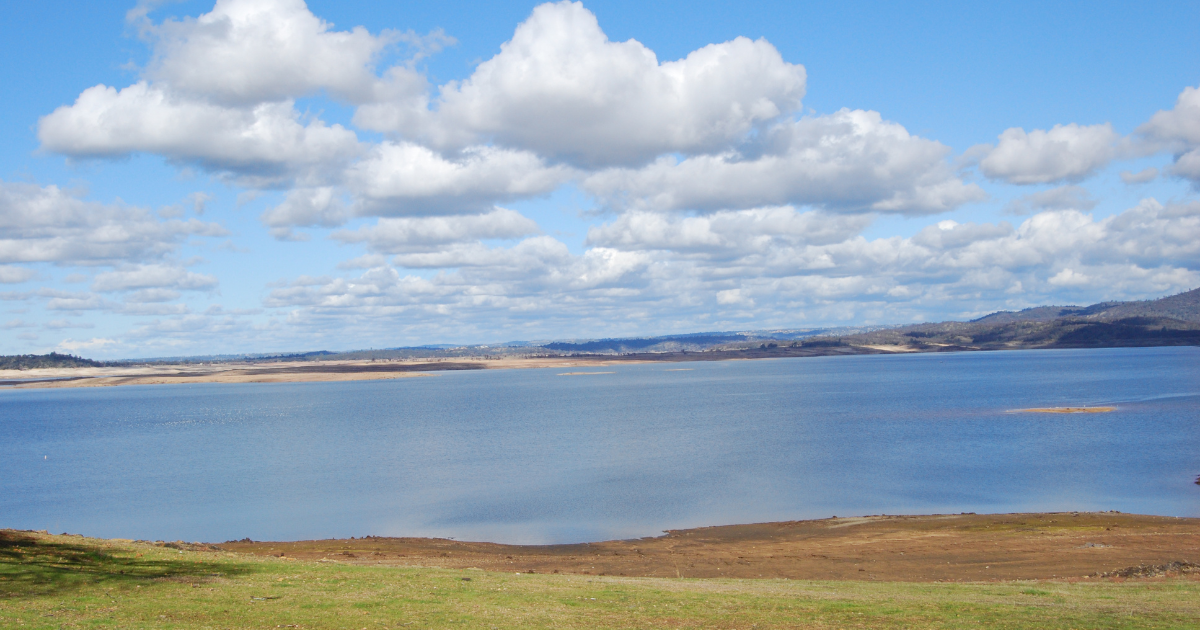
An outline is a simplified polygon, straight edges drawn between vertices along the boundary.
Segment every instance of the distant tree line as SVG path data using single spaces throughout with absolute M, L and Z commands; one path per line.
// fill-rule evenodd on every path
M 44 355 L 18 355 L 0 356 L 0 369 L 13 369 L 22 370 L 44 368 L 82 367 L 101 367 L 104 363 L 68 354 L 63 354 L 52 352 Z

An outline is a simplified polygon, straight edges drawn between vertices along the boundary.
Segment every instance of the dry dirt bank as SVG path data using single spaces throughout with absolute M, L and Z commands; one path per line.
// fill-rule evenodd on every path
M 1135 577 L 1167 570 L 1199 577 L 1200 537 L 1200 519 L 1133 515 L 1107 512 L 983 515 L 881 516 L 725 526 L 672 531 L 661 537 L 571 545 L 522 546 L 453 541 L 444 539 L 367 537 L 358 539 L 287 542 L 232 542 L 219 545 L 230 551 L 357 564 L 475 568 L 493 571 L 671 577 L 700 577 L 918 581 L 972 581 L 1064 578 L 1100 579 L 1102 575 L 1141 565 L 1149 569 L 1124 573 Z

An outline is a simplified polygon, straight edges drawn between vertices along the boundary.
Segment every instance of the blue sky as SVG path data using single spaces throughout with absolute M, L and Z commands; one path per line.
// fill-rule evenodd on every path
M 643 2 L 438 4 L 213 0 L 205 2 L 47 2 L 10 7 L 0 40 L 6 96 L 0 121 L 0 353 L 66 351 L 100 358 L 325 349 L 942 320 L 1042 304 L 1152 298 L 1200 286 L 1200 45 L 1194 35 L 1200 14 L 1197 4 L 1012 3 L 983 8 L 957 3 L 743 4 Z

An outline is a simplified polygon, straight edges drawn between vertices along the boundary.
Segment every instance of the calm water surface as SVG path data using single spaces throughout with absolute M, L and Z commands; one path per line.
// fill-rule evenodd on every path
M 1200 348 L 1160 348 L 874 356 L 637 365 L 585 369 L 615 374 L 560 376 L 564 369 L 456 372 L 386 381 L 277 384 L 204 384 L 83 389 L 0 391 L 0 526 L 111 537 L 218 541 L 246 537 L 277 540 L 368 535 L 419 535 L 508 542 L 568 542 L 654 535 L 667 528 L 862 514 L 1098 510 L 1200 516 Z M 1117 405 L 1114 414 L 1011 414 L 1026 406 Z

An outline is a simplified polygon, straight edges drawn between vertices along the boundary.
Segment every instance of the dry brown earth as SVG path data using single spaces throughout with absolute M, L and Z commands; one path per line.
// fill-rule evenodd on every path
M 711 577 L 913 581 L 972 581 L 1069 578 L 1097 579 L 1100 574 L 1134 566 L 1200 563 L 1200 519 L 1084 512 L 1064 513 L 981 515 L 878 516 L 712 527 L 672 531 L 661 537 L 569 545 L 525 546 L 453 541 L 444 539 L 367 537 L 358 539 L 287 542 L 232 542 L 219 545 L 231 551 L 340 563 L 439 567 L 495 571 L 701 578 Z

